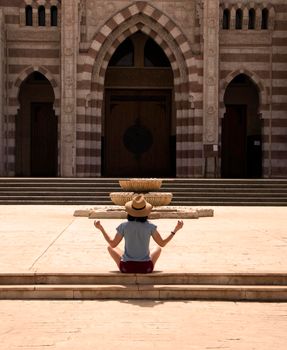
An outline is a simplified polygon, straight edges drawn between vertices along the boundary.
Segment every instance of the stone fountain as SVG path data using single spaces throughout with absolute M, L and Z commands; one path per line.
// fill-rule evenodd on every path
M 126 202 L 131 201 L 135 194 L 143 194 L 147 202 L 154 206 L 154 207 L 165 206 L 170 204 L 172 199 L 172 193 L 162 192 L 158 192 L 162 184 L 162 180 L 156 179 L 140 179 L 136 178 L 136 179 L 123 180 L 119 180 L 119 183 L 124 192 L 114 192 L 110 193 L 110 197 L 113 203 L 116 205 L 124 206 Z
M 170 206 L 173 197 L 172 193 L 166 192 L 159 192 L 163 181 L 159 179 L 142 179 L 137 178 L 133 179 L 118 180 L 123 192 L 114 192 L 110 193 L 110 197 L 114 205 L 108 206 L 98 206 L 93 208 L 76 210 L 74 216 L 88 217 L 92 219 L 105 218 L 125 219 L 127 216 L 124 205 L 129 201 L 137 194 L 144 194 L 146 201 L 153 205 L 153 209 L 149 217 L 151 219 L 167 218 L 190 219 L 196 219 L 200 217 L 211 217 L 215 215 L 213 209 L 204 208 L 202 209 L 195 209 L 190 207 L 174 206 Z

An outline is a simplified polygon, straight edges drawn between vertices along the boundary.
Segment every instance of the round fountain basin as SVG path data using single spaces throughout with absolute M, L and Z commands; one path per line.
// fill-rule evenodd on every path
M 119 180 L 119 183 L 121 187 L 124 191 L 132 191 L 136 193 L 144 193 L 154 191 L 158 191 L 160 188 L 162 184 L 162 180 L 156 179 L 143 179 L 136 178 L 132 179 L 124 180 Z
M 124 206 L 127 202 L 132 200 L 134 195 L 134 193 L 132 192 L 112 192 L 111 194 L 110 192 L 110 197 L 113 203 L 116 205 Z
M 143 193 L 144 196 L 147 202 L 154 206 L 164 206 L 169 205 L 172 199 L 172 193 L 153 192 L 149 192 L 147 193 Z M 113 192 L 109 194 L 112 201 L 114 204 L 123 206 L 129 201 L 131 201 L 136 193 L 130 192 Z

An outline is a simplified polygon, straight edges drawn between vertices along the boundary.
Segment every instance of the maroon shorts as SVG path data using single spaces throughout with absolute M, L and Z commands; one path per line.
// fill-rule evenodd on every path
M 154 266 L 152 261 L 150 260 L 148 261 L 126 261 L 128 262 L 121 261 L 120 264 L 120 271 L 123 273 L 151 273 L 153 270 Z

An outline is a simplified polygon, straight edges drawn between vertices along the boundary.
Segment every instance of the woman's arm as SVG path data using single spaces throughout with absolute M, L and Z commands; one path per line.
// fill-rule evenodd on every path
M 115 248 L 121 241 L 123 237 L 121 234 L 117 233 L 113 239 L 108 235 L 103 227 L 100 222 L 101 221 L 94 221 L 94 226 L 99 230 L 101 231 L 105 239 L 109 245 L 113 248 Z
M 152 236 L 155 242 L 161 247 L 163 247 L 172 239 L 176 232 L 180 230 L 183 226 L 183 221 L 181 220 L 179 220 L 173 231 L 171 231 L 170 235 L 163 239 L 157 230 L 152 234 Z

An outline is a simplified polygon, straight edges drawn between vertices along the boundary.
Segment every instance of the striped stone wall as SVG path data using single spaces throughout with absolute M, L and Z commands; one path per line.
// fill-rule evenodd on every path
M 6 150 L 5 137 L 5 117 L 4 119 L 5 111 L 5 95 L 6 97 L 5 89 L 5 35 L 4 18 L 4 14 L 2 9 L 0 9 L 0 57 L 4 59 L 1 59 L 0 66 L 0 174 L 5 174 L 6 159 L 5 148 Z
M 223 117 L 225 112 L 224 103 L 224 94 L 228 85 L 238 74 L 243 73 L 250 77 L 257 87 L 260 101 L 258 113 L 261 117 L 262 121 L 263 174 L 264 177 L 287 177 L 287 171 L 287 75 L 287 4 L 282 1 L 276 0 L 272 1 L 255 1 L 251 2 L 235 1 L 221 1 L 221 20 L 224 9 L 230 9 L 230 30 L 220 30 L 220 113 L 219 118 Z M 243 25 L 242 30 L 235 29 L 235 15 L 238 8 L 243 10 Z M 254 8 L 256 15 L 255 29 L 248 29 L 248 14 L 250 8 Z M 261 29 L 261 17 L 263 7 L 269 10 L 268 29 Z M 221 132 L 221 120 L 220 118 L 219 129 L 219 135 Z
M 1 0 L 1 4 L 3 8 L 6 30 L 6 75 L 5 83 L 8 97 L 7 102 L 7 108 L 5 132 L 5 136 L 6 169 L 3 175 L 15 176 L 15 141 L 15 120 L 19 107 L 19 103 L 18 96 L 22 82 L 34 71 L 38 71 L 44 75 L 49 81 L 53 88 L 55 97 L 54 108 L 56 116 L 60 116 L 60 57 L 59 50 L 60 34 L 59 27 L 51 27 L 48 19 L 46 26 L 39 28 L 37 20 L 37 10 L 39 5 L 45 5 L 47 20 L 49 17 L 49 10 L 52 5 L 59 5 L 59 1 L 52 0 L 46 1 L 28 1 L 13 0 L 5 1 Z M 29 27 L 25 25 L 25 6 L 28 4 L 33 6 L 33 26 Z
M 203 0 L 155 1 L 109 1 L 107 5 L 100 1 L 82 1 L 78 0 L 79 18 L 79 48 L 77 70 L 77 89 L 76 144 L 71 146 L 76 147 L 76 165 L 75 176 L 101 176 L 101 146 L 102 126 L 104 122 L 104 85 L 105 75 L 109 60 L 120 43 L 139 29 L 154 39 L 162 48 L 170 61 L 174 76 L 174 98 L 176 126 L 177 177 L 199 177 L 204 175 L 203 142 L 203 49 L 204 45 L 203 30 Z M 240 0 L 220 0 L 220 21 L 222 26 L 223 11 L 228 8 L 231 18 L 229 30 L 219 29 L 219 119 L 215 126 L 219 142 L 221 138 L 221 119 L 225 113 L 224 94 L 229 83 L 240 73 L 248 75 L 257 87 L 260 99 L 259 113 L 262 120 L 263 150 L 263 177 L 287 177 L 287 4 L 285 0 L 256 0 L 252 1 Z M 5 91 L 2 95 L 2 139 L 0 145 L 1 175 L 15 176 L 15 120 L 19 107 L 18 95 L 22 82 L 34 71 L 39 71 L 51 82 L 55 96 L 54 108 L 60 124 L 61 118 L 61 43 L 60 39 L 61 17 L 61 2 L 57 0 L 0 0 L 0 6 L 4 28 L 1 33 L 1 53 L 6 57 L 1 75 Z M 45 6 L 47 19 L 52 5 L 58 6 L 58 27 L 51 27 L 48 20 L 46 26 L 39 28 L 37 23 L 38 9 L 40 5 Z M 260 16 L 264 7 L 269 10 L 269 26 L 267 30 L 260 30 Z M 33 9 L 33 26 L 29 27 L 25 26 L 25 5 L 31 5 Z M 255 30 L 248 30 L 248 10 L 254 7 L 256 15 Z M 243 9 L 243 28 L 239 30 L 235 29 L 235 15 L 238 8 Z M 61 135 L 59 135 L 59 155 L 61 144 Z M 93 13 L 92 6 L 97 6 Z M 59 170 L 61 162 L 59 158 Z
M 274 7 L 276 18 L 274 25 L 274 30 L 272 38 L 272 54 L 271 58 L 272 70 L 272 81 L 270 94 L 269 119 L 264 124 L 264 129 L 267 129 L 265 138 L 265 142 L 270 144 L 270 151 L 268 155 L 268 161 L 266 157 L 265 167 L 271 166 L 270 173 L 271 176 L 287 176 L 287 5 L 286 1 L 279 3 L 278 1 L 274 3 Z

